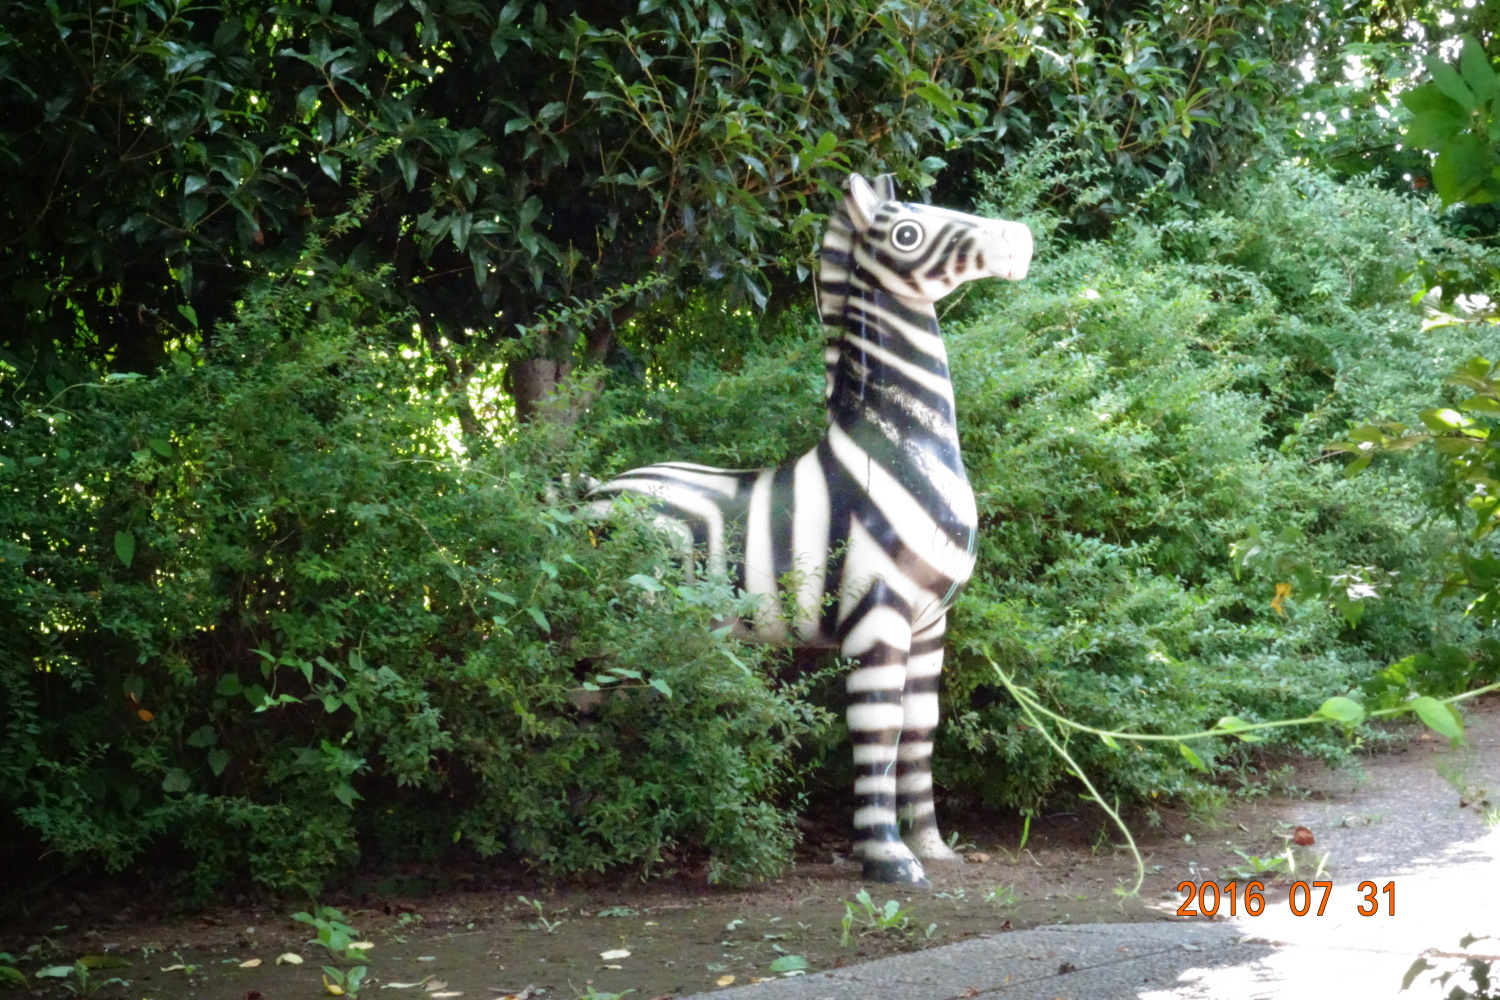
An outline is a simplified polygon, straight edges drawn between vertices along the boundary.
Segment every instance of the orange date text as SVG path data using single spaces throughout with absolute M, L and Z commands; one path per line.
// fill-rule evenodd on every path
M 1263 882 L 1256 880 L 1242 884 L 1237 881 L 1220 884 L 1212 881 L 1198 882 L 1186 880 L 1177 885 L 1177 891 L 1186 895 L 1176 911 L 1177 916 L 1260 916 L 1265 910 L 1267 890 Z M 1325 916 L 1334 889 L 1331 881 L 1317 880 L 1310 882 L 1298 880 L 1289 885 L 1287 900 L 1293 916 Z M 1367 880 L 1355 887 L 1360 899 L 1355 911 L 1361 916 L 1374 916 L 1383 911 L 1391 916 L 1395 916 L 1395 882 L 1390 880 L 1382 886 Z

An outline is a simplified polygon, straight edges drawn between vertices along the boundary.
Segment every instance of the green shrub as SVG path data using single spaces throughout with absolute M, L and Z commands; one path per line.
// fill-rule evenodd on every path
M 1255 721 L 1306 715 L 1332 694 L 1390 698 L 1379 672 L 1416 653 L 1425 665 L 1398 684 L 1450 691 L 1472 678 L 1476 631 L 1453 604 L 1432 606 L 1433 556 L 1451 540 L 1452 528 L 1428 519 L 1420 497 L 1439 480 L 1430 462 L 1397 462 L 1355 482 L 1323 447 L 1373 412 L 1408 415 L 1429 406 L 1434 360 L 1467 356 L 1479 336 L 1473 330 L 1421 330 L 1421 314 L 1411 303 L 1421 261 L 1442 256 L 1450 267 L 1482 270 L 1485 255 L 1447 233 L 1428 204 L 1361 182 L 1342 184 L 1292 168 L 1228 194 L 1215 211 L 1123 223 L 1110 240 L 1079 244 L 1057 237 L 1059 219 L 1038 201 L 1061 182 L 1086 190 L 1095 171 L 1066 177 L 1056 148 L 1039 148 L 1011 174 L 988 182 L 987 213 L 1029 221 L 1038 237 L 1039 256 L 1027 281 L 974 292 L 944 319 L 967 462 L 982 516 L 979 569 L 950 616 L 949 663 L 937 777 L 949 789 L 1007 807 L 1036 807 L 1068 781 L 1064 765 L 1024 728 L 985 658 L 991 654 L 1061 711 L 1099 727 L 1157 732 L 1196 730 L 1228 714 Z M 815 329 L 759 336 L 741 319 L 704 310 L 694 318 L 725 333 L 692 358 L 650 353 L 647 378 L 605 395 L 580 434 L 599 442 L 596 463 L 607 470 L 666 457 L 740 466 L 770 463 L 811 445 L 821 431 L 821 375 Z M 1109 790 L 1134 801 L 1217 794 L 1175 749 L 1095 745 L 1082 749 L 1082 760 Z M 1331 729 L 1282 732 L 1278 739 L 1325 755 L 1345 753 L 1347 743 Z M 1208 763 L 1244 763 L 1244 746 L 1198 746 Z M 756 412 L 753 427 L 732 416 Z
M 171 370 L 151 379 L 114 377 L 40 386 L 6 370 L 0 486 L 0 699 L 9 707 L 0 744 L 0 806 L 39 850 L 117 870 L 146 857 L 187 872 L 201 892 L 240 870 L 268 888 L 312 891 L 367 850 L 386 857 L 431 856 L 458 839 L 486 855 L 504 851 L 549 871 L 628 865 L 660 869 L 663 850 L 680 844 L 707 852 L 713 877 L 741 880 L 777 872 L 791 845 L 790 815 L 778 807 L 796 737 L 822 726 L 821 717 L 771 681 L 758 658 L 712 630 L 730 595 L 687 583 L 654 537 L 625 525 L 604 537 L 546 498 L 550 488 L 524 440 L 489 464 L 457 461 L 438 368 L 400 333 L 410 320 L 381 318 L 348 277 L 316 275 L 259 290 L 203 356 L 179 350 Z M 603 674 L 609 689 L 599 706 L 579 708 L 580 692 Z

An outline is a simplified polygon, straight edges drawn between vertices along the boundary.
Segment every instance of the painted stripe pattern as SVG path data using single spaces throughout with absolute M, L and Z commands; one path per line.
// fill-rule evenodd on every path
M 921 860 L 951 860 L 956 856 L 943 842 L 934 816 L 930 759 L 939 713 L 938 683 L 947 606 L 972 572 L 978 515 L 962 462 L 948 363 L 933 304 L 960 284 L 981 277 L 1024 278 L 1033 246 L 1026 226 L 900 201 L 889 175 L 869 182 L 855 174 L 825 234 L 820 255 L 818 302 L 828 338 L 825 350 L 827 431 L 809 452 L 771 469 L 732 471 L 673 461 L 635 469 L 595 489 L 600 498 L 627 492 L 644 498 L 660 525 L 693 549 L 707 569 L 761 600 L 754 619 L 736 623 L 741 635 L 763 641 L 836 648 L 856 663 L 847 680 L 847 717 L 856 768 L 855 849 L 867 880 L 926 884 Z

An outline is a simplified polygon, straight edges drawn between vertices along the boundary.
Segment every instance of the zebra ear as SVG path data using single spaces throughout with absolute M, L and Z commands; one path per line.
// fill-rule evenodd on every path
M 877 209 L 881 201 L 868 181 L 859 174 L 852 174 L 846 179 L 845 186 L 848 193 L 844 203 L 855 229 L 862 233 L 871 227 Z
M 873 187 L 878 197 L 883 201 L 900 201 L 896 187 L 894 175 L 888 173 L 877 176 L 874 180 Z

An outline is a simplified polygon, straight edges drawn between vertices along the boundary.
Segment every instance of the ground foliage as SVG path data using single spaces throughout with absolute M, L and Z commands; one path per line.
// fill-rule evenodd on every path
M 454 842 L 566 871 L 632 864 L 653 871 L 674 843 L 708 851 L 716 878 L 771 874 L 791 844 L 790 817 L 772 803 L 788 791 L 789 740 L 820 725 L 820 714 L 758 672 L 759 651 L 727 644 L 709 622 L 729 597 L 708 587 L 667 589 L 680 578 L 649 534 L 621 527 L 603 545 L 547 496 L 523 442 L 492 467 L 456 464 L 443 434 L 453 418 L 430 360 L 409 349 L 348 274 L 314 269 L 255 293 L 206 353 L 177 353 L 172 369 L 153 378 L 19 385 L 7 370 L 0 549 L 0 697 L 6 705 L 0 771 L 10 862 L 43 845 L 57 856 L 115 869 L 149 860 L 206 891 L 237 871 L 270 888 L 313 890 L 364 851 L 389 858 L 430 857 Z
M 1495 670 L 1459 603 L 1432 604 L 1446 570 L 1434 558 L 1459 537 L 1444 513 L 1443 471 L 1426 457 L 1392 462 L 1373 478 L 1350 479 L 1331 443 L 1373 416 L 1415 420 L 1448 369 L 1474 351 L 1492 349 L 1493 327 L 1470 324 L 1423 329 L 1420 264 L 1433 259 L 1481 281 L 1494 256 L 1446 231 L 1433 204 L 1365 182 L 1340 183 L 1306 170 L 1284 169 L 1224 200 L 1218 210 L 1123 225 L 1109 241 L 1078 243 L 1055 235 L 1063 220 L 1036 205 L 1066 166 L 1047 150 L 990 186 L 985 210 L 1031 223 L 1041 246 L 1030 278 L 958 304 L 945 320 L 968 464 L 983 518 L 979 568 L 951 617 L 946 717 L 936 765 L 940 784 L 1009 807 L 1034 807 L 1067 785 L 1062 763 L 1022 727 L 988 664 L 991 655 L 1067 714 L 1102 728 L 1157 732 L 1192 731 L 1228 714 L 1257 721 L 1308 715 L 1329 695 L 1350 693 L 1371 708 L 1394 705 L 1415 690 L 1448 694 Z M 687 362 L 643 323 L 628 333 L 654 362 L 636 388 L 617 388 L 594 407 L 596 466 L 610 472 L 664 456 L 740 467 L 775 462 L 820 434 L 816 340 L 790 336 L 745 349 L 754 325 L 706 306 L 693 315 L 703 329 L 723 314 L 722 338 Z M 1220 793 L 1177 751 L 1093 743 L 1074 748 L 1112 791 L 1134 802 L 1181 794 L 1211 802 Z M 1350 745 L 1333 729 L 1290 735 L 1305 748 L 1337 755 Z M 1232 753 L 1221 764 L 1255 783 L 1256 758 Z M 1210 765 L 1233 747 L 1202 743 L 1195 752 Z M 1067 178 L 1081 191 L 1091 186 L 1088 171 Z M 733 417 L 756 412 L 753 429 Z
M 803 321 L 772 328 L 713 299 L 637 320 L 621 332 L 643 362 L 633 379 L 618 376 L 574 428 L 497 426 L 494 447 L 466 457 L 441 362 L 406 335 L 413 317 L 389 298 L 385 276 L 335 266 L 316 242 L 287 277 L 260 287 L 207 347 L 179 346 L 167 371 L 65 382 L 6 366 L 0 504 L 0 694 L 8 708 L 0 745 L 0 787 L 12 860 L 43 850 L 66 863 L 118 868 L 147 861 L 205 892 L 236 871 L 269 888 L 313 890 L 361 856 L 391 860 L 475 849 L 562 872 L 625 865 L 659 871 L 669 851 L 704 852 L 717 879 L 772 874 L 790 847 L 799 788 L 841 795 L 837 682 L 794 682 L 783 653 L 735 644 L 711 628 L 734 597 L 708 580 L 689 581 L 648 532 L 626 521 L 603 533 L 577 520 L 561 476 L 668 457 L 740 466 L 773 463 L 812 443 L 822 425 L 819 330 Z M 1070 791 L 1068 778 L 997 690 L 990 655 L 1067 714 L 1114 729 L 1181 732 L 1230 714 L 1251 721 L 1306 714 L 1334 693 L 1376 705 L 1457 688 L 1494 668 L 1458 604 L 1431 602 L 1444 571 L 1432 562 L 1460 530 L 1423 504 L 1445 477 L 1429 455 L 1392 456 L 1353 480 L 1327 445 L 1372 416 L 1414 422 L 1443 374 L 1469 354 L 1493 352 L 1491 324 L 1422 325 L 1417 261 L 1438 256 L 1482 273 L 1487 251 L 1445 233 L 1432 203 L 1291 168 L 1250 185 L 1215 211 L 1125 223 L 1109 241 L 1074 242 L 1037 200 L 1069 166 L 1045 148 L 1015 172 L 990 182 L 983 209 L 1032 223 L 1041 253 L 1027 282 L 975 292 L 945 316 L 968 461 L 983 517 L 980 569 L 954 611 L 938 779 L 948 793 L 1026 809 Z M 1220 787 L 1178 754 L 1088 742 L 1074 750 L 1110 792 L 1140 803 L 1173 796 L 1212 802 Z M 1209 769 L 1255 781 L 1256 758 L 1204 743 L 1196 753 Z M 1332 729 L 1291 737 L 1329 753 L 1348 744 Z M 692 323 L 692 340 L 662 334 L 666 323 Z
M 980 571 L 954 610 L 938 779 L 948 795 L 1030 810 L 1076 789 L 996 686 L 991 657 L 1065 714 L 1112 729 L 1194 731 L 1226 714 L 1252 721 L 1306 714 L 1336 693 L 1378 708 L 1492 676 L 1490 643 L 1460 602 L 1496 590 L 1491 506 L 1472 502 L 1492 476 L 1489 367 L 1435 399 L 1444 376 L 1473 355 L 1497 357 L 1493 322 L 1454 316 L 1453 291 L 1492 287 L 1496 256 L 1457 217 L 1388 183 L 1280 167 L 1227 184 L 1221 171 L 1273 146 L 1256 24 L 1301 8 L 1108 5 L 1099 12 L 885 4 L 856 36 L 916 63 L 806 59 L 816 29 L 844 39 L 848 22 L 781 24 L 780 43 L 733 49 L 745 81 L 794 65 L 832 99 L 857 76 L 864 106 L 723 82 L 671 46 L 726 52 L 725 28 L 784 8 L 640 5 L 636 20 L 698 18 L 647 63 L 635 20 L 551 22 L 548 11 L 377 4 L 366 27 L 327 4 L 254 12 L 127 3 L 105 14 L 20 2 L 0 31 L 0 74 L 24 85 L 3 107 L 10 198 L 3 282 L 20 315 L 0 351 L 0 807 L 11 869 L 152 867 L 201 894 L 242 875 L 270 890 L 314 891 L 362 857 L 387 861 L 475 850 L 562 872 L 624 865 L 657 872 L 683 851 L 707 858 L 711 878 L 742 880 L 773 874 L 787 857 L 800 796 L 842 794 L 838 667 L 801 679 L 784 653 L 736 644 L 711 627 L 735 595 L 686 571 L 629 520 L 601 533 L 576 517 L 566 477 L 671 457 L 741 467 L 774 463 L 810 445 L 822 430 L 820 332 L 794 310 L 757 314 L 757 267 L 794 273 L 832 179 L 859 162 L 897 165 L 915 196 L 942 156 L 1010 163 L 973 190 L 982 210 L 1030 222 L 1040 250 L 1031 279 L 944 304 L 967 456 L 983 519 Z M 474 303 L 533 324 L 525 344 L 605 329 L 611 363 L 574 383 L 569 423 L 518 426 L 503 355 L 470 350 L 501 328 L 463 326 Z M 1232 777 L 1255 787 L 1260 760 L 1245 745 L 1199 744 L 1191 756 L 1083 740 L 1072 750 L 1112 795 L 1212 803 Z M 504 102 L 505 54 L 552 39 L 615 53 L 592 64 L 619 93 L 517 110 Z M 761 103 L 678 121 L 666 99 L 703 74 L 729 96 Z M 1400 446 L 1353 478 L 1367 453 L 1424 422 L 1459 460 Z M 492 94 L 461 109 L 432 103 L 493 58 Z M 55 45 L 94 59 L 75 76 L 35 71 Z M 952 47 L 998 16 L 1009 49 Z M 1327 754 L 1350 746 L 1333 728 L 1285 736 Z M 618 148 L 633 177 L 590 172 L 598 148 Z M 621 126 L 657 87 L 663 115 Z M 974 102 L 999 75 L 1015 99 Z M 685 144 L 663 155 L 652 120 Z M 658 241 L 685 271 L 659 275 Z M 1209 70 L 1225 77 L 1200 98 L 1192 87 Z M 1324 21 L 1312 48 L 1343 38 Z M 564 239 L 563 220 L 598 210 Z

